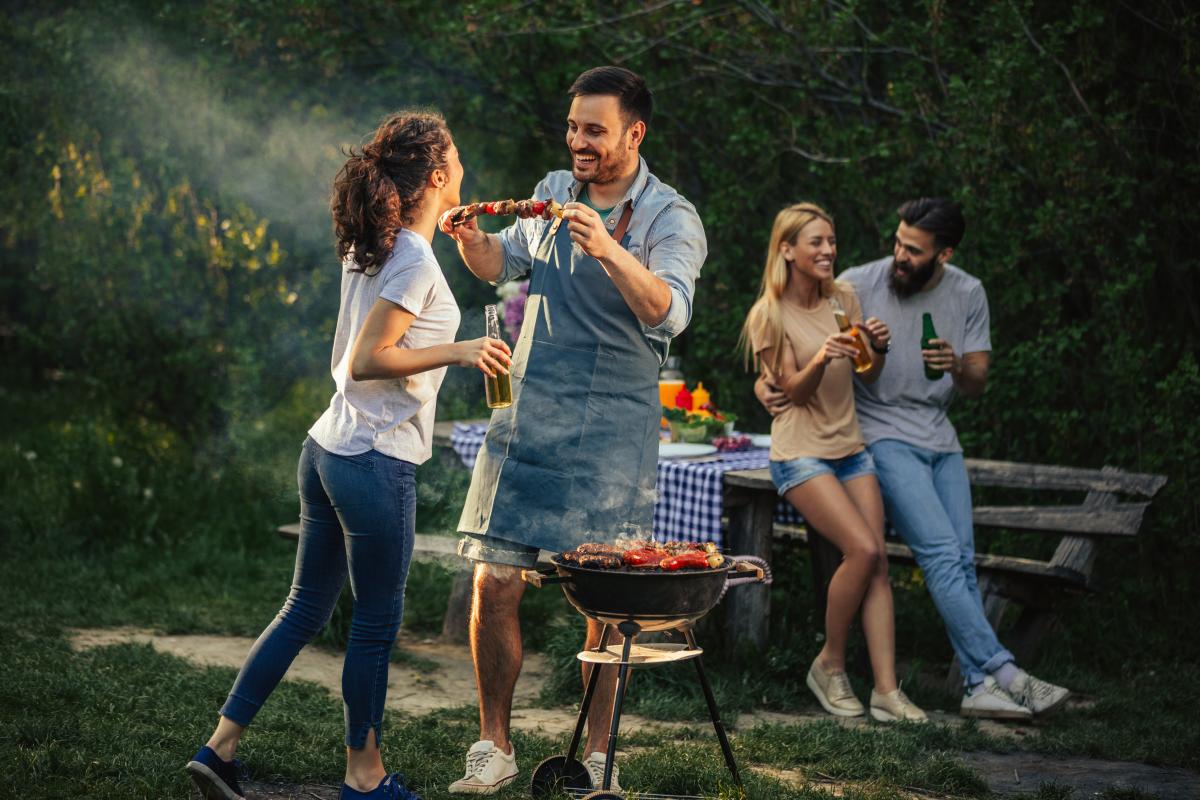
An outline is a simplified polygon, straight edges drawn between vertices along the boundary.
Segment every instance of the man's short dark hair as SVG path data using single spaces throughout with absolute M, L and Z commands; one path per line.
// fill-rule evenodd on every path
M 908 225 L 933 234 L 935 246 L 940 249 L 956 247 L 961 241 L 965 232 L 965 220 L 961 208 L 957 203 L 945 198 L 919 198 L 906 202 L 897 209 L 897 213 L 902 221 Z
M 579 75 L 570 88 L 568 93 L 571 98 L 586 95 L 604 95 L 616 97 L 627 126 L 638 120 L 643 121 L 648 127 L 651 119 L 653 104 L 652 95 L 643 78 L 637 74 L 625 68 L 613 66 L 604 66 L 590 69 Z

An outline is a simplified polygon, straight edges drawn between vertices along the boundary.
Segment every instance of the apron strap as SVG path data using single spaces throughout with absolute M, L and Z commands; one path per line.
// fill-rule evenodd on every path
M 632 200 L 626 206 L 615 228 L 612 233 L 612 237 L 620 244 L 628 226 L 632 213 Z

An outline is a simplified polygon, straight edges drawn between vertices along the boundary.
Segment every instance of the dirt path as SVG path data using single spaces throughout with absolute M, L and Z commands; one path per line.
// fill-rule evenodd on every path
M 397 644 L 418 667 L 403 662 L 390 665 L 387 707 L 394 712 L 415 716 L 476 703 L 476 687 L 470 656 L 467 647 L 402 636 Z M 253 643 L 253 638 L 203 635 L 166 636 L 150 630 L 133 628 L 71 630 L 72 645 L 81 650 L 124 643 L 148 644 L 161 652 L 177 656 L 199 665 L 239 668 Z M 568 708 L 539 708 L 535 706 L 540 688 L 550 670 L 543 656 L 528 652 L 515 692 L 512 722 L 515 729 L 553 737 L 569 735 L 575 722 L 575 710 Z M 340 694 L 342 653 L 315 648 L 305 648 L 299 655 L 284 679 L 317 683 L 336 695 Z M 766 723 L 791 724 L 831 718 L 820 712 L 789 714 L 767 711 L 739 714 L 736 727 L 743 729 Z M 652 720 L 632 714 L 622 715 L 622 731 L 631 732 L 696 727 L 696 723 Z M 1021 736 L 1022 732 L 1013 726 L 984 722 L 982 728 L 989 734 L 1005 737 Z M 958 716 L 933 711 L 934 720 L 956 724 L 962 721 Z M 871 724 L 864 718 L 843 719 L 837 721 L 851 727 Z
M 1140 789 L 1157 795 L 1163 800 L 1189 800 L 1200 797 L 1200 775 L 1186 770 L 1153 767 L 1145 764 L 1043 756 L 1024 752 L 1006 753 L 963 753 L 963 761 L 981 774 L 995 793 L 1006 795 L 1035 792 L 1044 781 L 1073 786 L 1080 797 L 1089 797 L 1111 786 Z M 476 703 L 475 678 L 467 647 L 402 636 L 398 643 L 408 658 L 390 667 L 387 707 L 394 712 L 415 716 Z M 70 633 L 72 645 L 80 650 L 125 643 L 142 643 L 202 666 L 240 667 L 253 642 L 250 638 L 200 635 L 172 636 L 134 628 L 75 630 Z M 533 705 L 550 668 L 542 655 L 528 652 L 515 692 L 512 719 L 513 728 L 550 737 L 567 737 L 573 728 L 576 712 L 571 708 L 538 708 Z M 339 696 L 342 653 L 308 647 L 300 653 L 285 679 L 317 683 Z M 255 797 L 324 799 L 338 796 L 335 787 L 255 784 Z M 831 718 L 821 713 L 787 714 L 763 711 L 739 715 L 736 728 L 743 730 L 762 724 L 794 724 Z M 697 726 L 697 723 L 663 722 L 625 713 L 620 721 L 623 733 L 650 732 Z M 990 735 L 1007 738 L 1023 737 L 1027 731 L 1018 726 L 982 721 L 980 728 Z M 763 770 L 786 780 L 803 784 L 807 780 L 800 771 Z M 955 714 L 933 711 L 930 716 L 936 722 L 957 725 L 964 721 Z M 848 727 L 871 724 L 864 718 L 837 720 Z

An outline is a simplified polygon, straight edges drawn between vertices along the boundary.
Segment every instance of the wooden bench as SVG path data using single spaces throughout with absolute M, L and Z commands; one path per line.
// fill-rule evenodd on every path
M 457 554 L 458 535 L 416 533 L 412 557 L 414 561 L 436 563 L 451 570 L 454 575 L 443 621 L 441 640 L 454 643 L 463 643 L 467 642 L 472 588 L 472 566 Z M 275 531 L 280 537 L 294 542 L 298 540 L 300 529 L 299 522 L 280 525 Z M 549 553 L 542 551 L 539 557 L 539 568 L 550 566 Z
M 979 586 L 988 620 L 997 629 L 1010 603 L 1022 606 L 1014 626 L 1001 637 L 1019 660 L 1030 660 L 1056 622 L 1065 595 L 1096 590 L 1093 572 L 1097 546 L 1106 537 L 1135 537 L 1151 499 L 1167 481 L 1163 475 L 1129 473 L 1109 466 L 1099 470 L 974 459 L 965 459 L 972 487 L 1087 493 L 1082 503 L 1071 505 L 974 506 L 975 528 L 1036 532 L 1059 537 L 1054 554 L 1046 561 L 1019 556 L 978 553 L 975 557 Z M 810 529 L 773 523 L 777 495 L 767 469 L 728 472 L 725 477 L 725 508 L 729 518 L 725 542 L 731 552 L 770 558 L 773 539 L 783 537 L 810 545 L 817 619 L 823 619 L 827 584 L 842 557 L 835 547 Z M 750 586 L 730 594 L 727 603 L 728 635 L 747 638 L 759 648 L 766 644 L 771 602 L 766 588 Z M 893 563 L 916 564 L 910 548 L 888 537 L 888 557 Z M 953 664 L 949 680 L 957 688 L 957 664 Z M 1141 498 L 1133 502 L 1119 502 L 1118 494 Z

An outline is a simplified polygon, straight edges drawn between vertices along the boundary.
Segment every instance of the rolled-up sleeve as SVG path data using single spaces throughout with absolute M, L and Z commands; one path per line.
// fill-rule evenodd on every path
M 510 281 L 524 279 L 531 274 L 533 258 L 532 245 L 537 242 L 539 229 L 549 223 L 539 218 L 517 219 L 517 220 L 498 234 L 502 247 L 503 261 L 501 275 L 492 285 L 499 285 Z M 552 197 L 547 182 L 544 178 L 536 187 L 532 196 L 535 199 L 546 199 Z
M 647 265 L 651 272 L 668 284 L 671 292 L 671 302 L 666 317 L 655 326 L 647 326 L 647 330 L 672 338 L 682 333 L 690 323 L 695 285 L 707 255 L 707 243 L 702 223 L 694 207 L 688 201 L 680 201 L 666 210 L 649 233 Z

